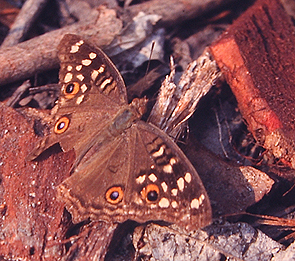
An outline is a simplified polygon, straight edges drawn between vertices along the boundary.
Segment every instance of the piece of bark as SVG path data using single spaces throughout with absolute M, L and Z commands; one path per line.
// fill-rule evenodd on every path
M 295 242 L 293 242 L 293 243 L 286 248 L 287 249 L 281 249 L 277 254 L 276 253 L 272 259 L 272 261 L 276 261 L 289 260 L 295 260 Z
M 248 125 L 249 129 L 258 142 L 275 156 L 286 164 L 295 168 L 295 130 L 294 126 L 295 112 L 295 108 L 294 104 L 295 98 L 293 87 L 295 83 L 295 30 L 288 16 L 279 1 L 275 0 L 259 0 L 234 22 L 222 36 L 220 39 L 211 45 L 211 51 L 233 92 L 238 102 L 239 108 Z
M 67 33 L 77 33 L 84 39 L 88 39 L 98 46 L 104 46 L 110 43 L 113 39 L 120 31 L 122 27 L 122 22 L 116 16 L 116 12 L 112 10 L 101 8 L 97 19 L 91 23 L 87 22 L 76 23 L 70 26 L 68 26 L 34 38 L 11 47 L 4 48 L 0 48 L 0 60 L 6 62 L 0 63 L 0 85 L 33 76 L 35 73 L 59 67 L 59 61 L 57 57 L 57 47 L 63 36 Z
M 28 124 L 23 116 L 11 108 L 7 107 L 1 103 L 0 106 L 0 113 L 1 117 L 0 124 L 0 156 L 1 189 L 0 194 L 1 204 L 5 211 L 2 211 L 0 238 L 0 255 L 7 258 L 12 257 L 16 257 L 28 260 L 44 260 L 57 260 L 63 249 L 63 245 L 59 244 L 57 240 L 62 238 L 64 234 L 62 225 L 62 220 L 64 209 L 64 204 L 56 199 L 55 185 L 58 185 L 68 174 L 70 166 L 74 158 L 74 153 L 61 153 L 48 157 L 50 151 L 41 156 L 42 161 L 38 162 L 26 162 L 25 158 L 37 140 L 33 132 L 33 128 Z M 53 258 L 45 258 L 49 256 Z
M 82 228 L 76 240 L 75 241 L 61 260 L 65 261 L 70 260 L 74 261 L 95 260 L 103 260 L 107 252 L 110 242 L 117 227 L 117 224 L 112 223 L 100 222 L 92 222 L 88 225 L 83 227 Z
M 243 260 L 247 261 L 254 260 L 271 260 L 274 254 L 284 249 L 283 245 L 278 243 L 260 231 L 255 229 L 246 223 L 239 223 L 235 224 L 225 224 L 211 225 L 203 229 L 189 235 L 185 235 L 174 229 L 168 229 L 155 224 L 148 224 L 145 229 L 138 228 L 135 232 L 133 242 L 137 251 L 136 255 L 142 259 L 139 260 L 162 260 L 169 261 L 175 260 L 179 261 L 196 260 L 202 261 L 237 260 Z
M 294 20 L 295 18 L 295 2 L 292 0 L 281 0 L 281 2 L 289 16 Z
M 213 218 L 217 218 L 223 215 L 238 213 L 245 211 L 250 206 L 256 203 L 269 193 L 272 188 L 274 181 L 265 173 L 249 166 L 240 166 L 228 163 L 224 161 L 205 148 L 190 134 L 190 138 L 185 146 L 180 146 L 194 166 L 198 173 L 204 185 L 209 196 L 212 208 Z
M 148 121 L 165 131 L 168 135 L 176 139 L 182 131 L 187 123 L 187 121 L 193 114 L 200 99 L 205 95 L 206 95 L 211 88 L 219 78 L 221 74 L 215 62 L 211 57 L 207 49 L 205 49 L 203 53 L 199 58 L 188 65 L 181 77 L 178 84 L 174 84 L 175 70 L 173 59 L 171 59 L 171 73 L 163 82 L 156 102 L 150 115 Z
M 96 8 L 99 8 L 100 5 L 106 6 L 108 10 L 109 9 L 116 9 L 118 5 L 114 6 L 113 6 L 108 3 L 103 3 L 99 1 L 95 1 L 94 3 L 90 3 L 90 1 L 80 0 L 62 0 L 64 1 L 59 1 L 59 8 L 65 9 L 67 10 L 63 10 L 63 13 L 67 12 L 73 18 L 79 21 L 80 22 L 91 22 L 91 20 L 96 19 L 97 13 L 96 15 L 97 11 Z M 61 6 L 63 3 L 64 7 Z M 62 10 L 59 11 L 62 12 Z

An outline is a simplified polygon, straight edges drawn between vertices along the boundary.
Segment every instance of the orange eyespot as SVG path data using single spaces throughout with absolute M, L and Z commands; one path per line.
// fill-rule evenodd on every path
M 60 118 L 56 123 L 54 127 L 54 131 L 56 134 L 60 134 L 66 131 L 68 127 L 70 122 L 69 118 L 64 116 L 65 117 Z
M 66 84 L 63 88 L 63 93 L 67 99 L 71 99 L 79 92 L 80 88 L 80 84 L 77 82 L 73 82 Z
M 124 194 L 124 193 L 121 187 L 119 186 L 115 186 L 108 189 L 105 195 L 107 201 L 112 204 L 117 204 L 122 201 Z
M 159 197 L 159 193 L 160 193 L 158 186 L 154 184 L 150 184 L 148 185 L 142 189 L 141 194 L 141 195 L 145 201 L 146 200 L 149 203 L 153 203 L 157 201 Z

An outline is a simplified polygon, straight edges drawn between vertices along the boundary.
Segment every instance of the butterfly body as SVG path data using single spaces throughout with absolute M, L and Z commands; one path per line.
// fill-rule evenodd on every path
M 49 136 L 43 138 L 28 157 L 33 160 L 46 149 L 55 143 L 59 142 L 63 150 L 67 151 L 74 148 L 77 156 L 75 163 L 72 169 L 72 175 L 58 186 L 58 195 L 63 200 L 75 223 L 79 222 L 88 218 L 113 222 L 121 222 L 130 219 L 140 222 L 145 222 L 151 220 L 163 220 L 172 223 L 176 223 L 186 229 L 195 229 L 211 223 L 211 208 L 209 198 L 197 173 L 189 161 L 173 141 L 162 131 L 153 125 L 139 120 L 145 111 L 146 99 L 135 99 L 129 104 L 127 103 L 126 88 L 121 76 L 107 56 L 99 49 L 75 35 L 66 35 L 61 42 L 59 48 L 59 58 L 61 62 L 60 76 L 61 94 L 56 107 L 52 111 L 54 125 Z

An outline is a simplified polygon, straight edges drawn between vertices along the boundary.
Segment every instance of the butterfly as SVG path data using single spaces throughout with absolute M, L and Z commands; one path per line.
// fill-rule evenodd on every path
M 153 220 L 162 220 L 170 223 L 174 223 L 187 230 L 197 229 L 211 223 L 211 208 L 209 198 L 198 174 L 184 154 L 169 136 L 155 126 L 140 119 L 145 110 L 147 100 L 135 98 L 129 105 L 127 101 L 126 87 L 121 75 L 112 62 L 102 50 L 76 35 L 68 34 L 62 38 L 58 48 L 58 55 L 60 62 L 60 69 L 59 76 L 61 91 L 57 104 L 52 110 L 52 124 L 49 134 L 41 139 L 27 158 L 34 161 L 42 152 L 54 144 L 59 143 L 63 151 L 75 150 L 76 158 L 71 171 L 71 176 L 63 181 L 57 188 L 58 197 L 64 201 L 66 209 L 70 212 L 74 223 L 80 222 L 86 219 L 114 222 L 123 222 L 129 219 L 142 223 Z

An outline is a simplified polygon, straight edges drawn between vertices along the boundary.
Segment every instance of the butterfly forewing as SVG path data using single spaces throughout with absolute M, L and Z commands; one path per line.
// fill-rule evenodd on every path
M 127 104 L 127 99 L 126 88 L 122 77 L 112 62 L 99 48 L 92 45 L 79 37 L 75 35 L 68 34 L 64 37 L 59 45 L 59 49 L 58 56 L 61 62 L 61 67 L 59 76 L 61 85 L 62 86 L 61 101 L 62 103 L 64 96 L 66 101 L 72 100 L 78 104 L 84 99 L 85 95 L 91 93 L 95 94 L 99 92 L 103 95 L 105 99 L 110 100 L 120 105 Z M 75 90 L 75 83 L 80 87 Z
M 67 151 L 74 148 L 78 157 L 81 158 L 91 145 L 93 139 L 100 131 L 104 127 L 108 124 L 120 109 L 122 105 L 127 105 L 126 89 L 123 79 L 116 68 L 108 57 L 98 48 L 93 46 L 75 35 L 68 34 L 64 36 L 58 47 L 58 54 L 61 66 L 59 75 L 61 88 L 61 92 L 56 106 L 53 110 L 52 129 L 51 127 L 50 135 L 41 140 L 27 158 L 32 161 L 46 149 L 56 143 L 59 142 L 63 150 Z

